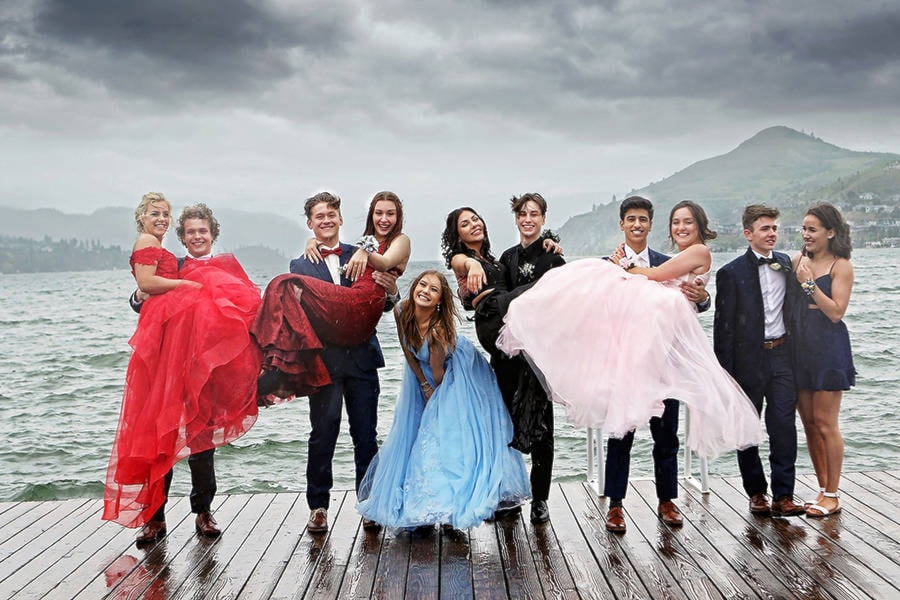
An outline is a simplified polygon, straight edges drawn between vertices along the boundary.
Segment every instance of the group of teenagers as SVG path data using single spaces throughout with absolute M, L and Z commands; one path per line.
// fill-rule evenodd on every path
M 554 454 L 553 402 L 560 403 L 574 425 L 600 429 L 609 434 L 604 495 L 608 497 L 607 530 L 625 532 L 624 508 L 634 431 L 650 425 L 659 519 L 676 527 L 684 521 L 676 505 L 679 404 L 684 404 L 690 418 L 686 447 L 708 458 L 735 449 L 751 513 L 823 517 L 841 511 L 838 488 L 844 449 L 837 420 L 842 391 L 856 383 L 848 333 L 843 321 L 853 282 L 849 228 L 837 209 L 825 203 L 810 207 L 801 224 L 803 248 L 793 259 L 776 251 L 779 211 L 763 205 L 746 206 L 742 219 L 749 250 L 716 272 L 714 343 L 711 348 L 696 316 L 714 303 L 706 289 L 713 263 L 706 241 L 716 237 L 701 206 L 688 200 L 674 205 L 669 217 L 669 239 L 679 252 L 672 258 L 647 247 L 654 213 L 651 201 L 632 195 L 618 207 L 624 241 L 608 256 L 565 262 L 559 238 L 544 227 L 548 204 L 537 192 L 511 198 L 520 243 L 495 256 L 484 220 L 469 206 L 449 212 L 440 247 L 452 281 L 437 269 L 419 273 L 402 295 L 396 284 L 410 260 L 411 242 L 403 232 L 403 204 L 393 192 L 380 192 L 371 199 L 362 238 L 354 245 L 340 241 L 341 199 L 327 191 L 305 200 L 304 213 L 313 236 L 287 273 L 272 280 L 262 295 L 232 255 L 211 253 L 220 225 L 203 203 L 182 210 L 176 232 L 189 254 L 180 260 L 161 246 L 173 214 L 163 194 L 146 193 L 134 213 L 138 234 L 130 262 L 138 288 L 129 301 L 140 316 L 133 337 L 119 423 L 107 471 L 103 518 L 140 529 L 138 544 L 152 543 L 166 535 L 165 507 L 174 464 L 187 456 L 192 480 L 190 503 L 199 535 L 220 535 L 211 507 L 215 492 L 214 449 L 237 439 L 255 423 L 259 406 L 308 397 L 310 426 L 306 474 L 309 533 L 327 532 L 333 457 L 345 408 L 354 452 L 357 505 L 365 529 L 441 526 L 464 529 L 486 520 L 516 516 L 530 499 L 530 521 L 546 524 Z M 385 312 L 392 312 L 406 364 L 389 434 L 379 448 L 377 439 L 378 371 L 385 361 L 374 329 Z M 819 497 L 798 505 L 793 498 L 799 410 L 820 489 Z M 490 360 L 457 330 L 458 306 L 473 312 L 477 338 Z M 770 445 L 771 493 L 759 453 L 763 411 Z M 523 454 L 532 456 L 529 476 Z

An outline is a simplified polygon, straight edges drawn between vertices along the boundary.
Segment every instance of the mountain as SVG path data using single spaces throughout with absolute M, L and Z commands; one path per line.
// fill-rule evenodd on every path
M 855 209 L 861 200 L 879 200 L 891 205 L 900 205 L 900 154 L 861 152 L 844 149 L 807 134 L 782 126 L 776 126 L 761 131 L 726 154 L 699 161 L 665 179 L 621 196 L 641 195 L 654 202 L 656 226 L 651 235 L 651 244 L 661 248 L 668 247 L 666 225 L 668 212 L 676 202 L 686 199 L 694 200 L 702 205 L 721 236 L 718 247 L 742 246 L 744 242 L 740 234 L 740 216 L 744 206 L 753 203 L 765 203 L 782 209 L 782 224 L 799 221 L 806 207 L 818 200 L 829 200 L 846 209 Z M 594 206 L 591 212 L 571 217 L 558 231 L 567 252 L 573 255 L 607 254 L 621 239 L 617 204 Z
M 137 235 L 133 208 L 113 207 L 99 209 L 88 215 L 63 213 L 54 209 L 20 209 L 0 206 L 0 236 L 10 236 L 40 240 L 46 237 L 56 240 L 71 240 L 96 241 L 105 246 L 118 246 L 129 252 Z M 218 252 L 235 252 L 241 255 L 241 249 L 255 247 L 251 254 L 257 259 L 281 257 L 281 262 L 287 263 L 284 257 L 297 255 L 311 234 L 304 224 L 270 213 L 259 213 L 217 208 L 215 214 L 220 223 L 221 231 L 215 247 Z M 174 235 L 177 222 L 173 219 L 169 235 L 165 239 L 165 246 L 180 256 L 185 251 Z

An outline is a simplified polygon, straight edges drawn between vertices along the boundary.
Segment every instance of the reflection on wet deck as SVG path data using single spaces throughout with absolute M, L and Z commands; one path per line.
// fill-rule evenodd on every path
M 327 534 L 309 534 L 304 530 L 308 512 L 302 493 L 228 495 L 217 498 L 216 517 L 225 532 L 215 541 L 196 537 L 186 497 L 172 500 L 168 509 L 169 533 L 165 539 L 143 550 L 131 543 L 136 532 L 100 520 L 100 500 L 75 500 L 0 504 L 0 598 L 388 598 L 786 598 L 899 598 L 900 590 L 900 471 L 846 474 L 842 491 L 843 513 L 824 519 L 755 517 L 750 514 L 738 478 L 714 479 L 708 496 L 683 486 L 678 502 L 686 519 L 682 529 L 669 529 L 656 518 L 653 482 L 633 480 L 626 502 L 628 532 L 623 535 L 608 534 L 603 525 L 607 499 L 596 497 L 586 483 L 555 484 L 550 501 L 552 522 L 535 527 L 523 516 L 485 524 L 467 531 L 365 532 L 355 511 L 353 492 L 335 492 L 330 513 L 331 529 Z M 798 484 L 798 497 L 812 496 L 813 479 L 805 475 Z

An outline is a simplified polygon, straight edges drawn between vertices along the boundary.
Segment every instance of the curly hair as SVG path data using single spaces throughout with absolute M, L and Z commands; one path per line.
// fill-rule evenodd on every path
M 363 235 L 375 235 L 375 226 L 373 220 L 375 206 L 378 202 L 383 201 L 391 202 L 395 205 L 397 219 L 394 227 L 388 234 L 385 239 L 385 248 L 389 247 L 392 240 L 402 233 L 403 225 L 403 207 L 402 202 L 398 196 L 394 193 L 389 191 L 382 191 L 375 194 L 370 202 Z
M 150 205 L 156 203 L 163 203 L 167 206 L 170 213 L 171 213 L 171 205 L 165 197 L 163 193 L 155 192 L 150 192 L 143 195 L 141 201 L 134 211 L 134 217 L 138 234 L 139 233 L 144 233 L 142 218 L 145 216 Z
M 698 204 L 689 200 L 683 200 L 674 205 L 670 212 L 669 219 L 669 239 L 673 247 L 676 245 L 674 238 L 671 232 L 673 218 L 676 211 L 681 208 L 688 208 L 691 213 L 694 220 L 698 227 L 698 232 L 700 241 L 705 244 L 707 240 L 715 239 L 718 233 L 709 228 L 709 220 L 703 208 Z
M 405 298 L 401 301 L 397 318 L 399 331 L 402 337 L 401 343 L 410 348 L 420 348 L 423 342 L 428 342 L 429 346 L 436 345 L 448 353 L 455 348 L 457 339 L 455 321 L 459 317 L 454 300 L 454 296 L 446 277 L 441 273 L 435 270 L 426 270 L 418 275 L 412 283 Z M 441 288 L 441 297 L 437 308 L 431 316 L 426 340 L 422 338 L 415 317 L 414 303 L 412 298 L 420 281 L 427 275 L 435 276 L 440 282 Z
M 176 233 L 179 239 L 184 243 L 183 239 L 185 231 L 184 226 L 185 221 L 189 219 L 195 219 L 204 220 L 207 222 L 213 242 L 217 241 L 220 231 L 220 226 L 211 209 L 203 203 L 199 203 L 185 207 L 182 211 L 178 219 L 178 224 L 176 229 Z
M 492 262 L 496 261 L 490 251 L 490 242 L 486 223 L 475 210 L 469 207 L 460 207 L 450 212 L 447 217 L 445 228 L 441 237 L 441 249 L 447 268 L 450 268 L 452 257 L 457 254 L 464 254 L 471 257 L 483 259 Z M 465 211 L 471 212 L 481 220 L 483 228 L 484 238 L 480 254 L 469 248 L 460 240 L 458 228 L 459 216 Z
M 829 252 L 835 256 L 847 259 L 851 259 L 852 245 L 850 233 L 850 227 L 838 209 L 831 204 L 826 202 L 821 202 L 809 208 L 806 214 L 817 218 L 825 229 L 834 232 L 833 237 L 829 239 Z M 812 253 L 808 254 L 812 259 Z

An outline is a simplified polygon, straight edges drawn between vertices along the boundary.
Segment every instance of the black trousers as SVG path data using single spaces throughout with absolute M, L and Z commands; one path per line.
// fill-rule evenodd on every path
M 214 453 L 216 449 L 212 448 L 187 457 L 191 474 L 192 488 L 190 494 L 191 512 L 197 514 L 210 511 L 212 502 L 217 489 L 214 465 Z M 170 470 L 166 475 L 164 480 L 165 494 L 165 499 L 162 505 L 153 516 L 152 521 L 165 521 L 165 507 L 168 497 L 174 470 Z

